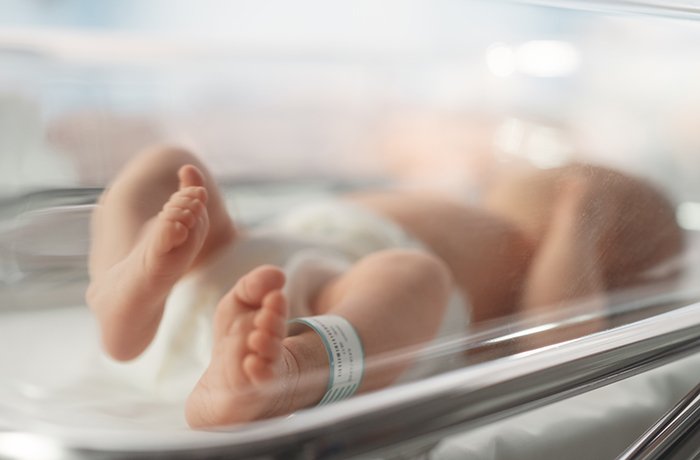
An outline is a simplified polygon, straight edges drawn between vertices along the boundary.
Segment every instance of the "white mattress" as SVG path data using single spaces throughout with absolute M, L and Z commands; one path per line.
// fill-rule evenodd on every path
M 517 416 L 457 435 L 445 438 L 431 453 L 431 460 L 464 459 L 473 460 L 540 460 L 544 459 L 591 460 L 606 460 L 615 458 L 700 381 L 700 354 L 690 357 L 614 384 Z

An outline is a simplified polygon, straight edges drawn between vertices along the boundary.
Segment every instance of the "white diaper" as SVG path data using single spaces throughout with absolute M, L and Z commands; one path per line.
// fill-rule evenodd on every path
M 374 252 L 392 248 L 416 248 L 423 247 L 420 243 L 408 235 L 399 225 L 360 206 L 337 200 L 326 200 L 299 207 L 277 217 L 268 224 L 277 231 L 299 238 L 305 238 L 341 252 L 351 260 L 355 261 Z
M 292 317 L 312 316 L 308 297 L 328 280 L 347 270 L 353 263 L 372 252 L 393 248 L 422 248 L 421 244 L 409 236 L 397 225 L 360 207 L 342 202 L 330 200 L 295 209 L 255 229 L 207 263 L 178 282 L 167 299 L 163 318 L 153 341 L 141 356 L 127 363 L 119 363 L 105 357 L 106 366 L 113 375 L 160 398 L 168 400 L 184 400 L 208 365 L 213 344 L 212 331 L 213 314 L 219 300 L 239 278 L 256 266 L 267 263 L 283 267 L 287 277 L 285 289 Z M 438 337 L 464 333 L 468 320 L 468 310 L 461 296 L 454 293 Z M 434 372 L 430 362 L 424 361 L 405 374 L 411 379 Z

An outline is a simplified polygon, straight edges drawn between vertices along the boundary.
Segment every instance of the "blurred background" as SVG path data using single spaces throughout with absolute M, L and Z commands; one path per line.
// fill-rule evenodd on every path
M 679 210 L 685 227 L 700 228 L 700 84 L 700 25 L 693 20 L 592 12 L 515 2 L 447 0 L 358 0 L 350 2 L 262 0 L 103 0 L 1 0 L 0 11 L 0 196 L 15 196 L 30 191 L 65 187 L 105 185 L 127 158 L 148 144 L 170 142 L 187 146 L 198 152 L 223 181 L 317 177 L 388 180 L 402 185 L 439 188 L 468 198 L 478 195 L 498 167 L 523 163 L 548 168 L 576 160 L 592 161 L 647 176 L 667 189 L 680 204 Z
M 249 217 L 287 206 L 291 200 L 320 195 L 310 184 L 386 185 L 439 191 L 474 204 L 503 171 L 531 167 L 547 169 L 581 160 L 615 168 L 652 180 L 676 202 L 678 221 L 690 236 L 688 289 L 696 300 L 700 290 L 700 221 L 700 0 L 671 1 L 485 0 L 350 0 L 0 0 L 0 311 L 80 306 L 74 318 L 91 322 L 84 305 L 90 215 L 97 196 L 126 161 L 148 145 L 170 143 L 195 150 L 236 200 L 235 208 Z M 15 362 L 42 388 L 49 375 L 69 374 L 57 348 L 45 353 L 47 339 L 86 352 L 97 342 L 87 324 L 45 318 L 43 331 L 19 315 L 17 321 L 2 321 L 20 339 L 0 349 L 3 372 L 10 376 Z M 30 402 L 43 417 L 46 401 L 28 392 Z

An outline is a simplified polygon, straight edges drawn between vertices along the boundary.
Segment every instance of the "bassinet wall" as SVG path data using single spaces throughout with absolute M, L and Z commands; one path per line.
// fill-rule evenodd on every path
M 97 8 L 88 1 L 70 0 L 53 4 L 11 0 L 0 6 L 0 333 L 0 458 L 166 457 L 171 458 L 343 458 L 369 456 L 392 458 L 614 458 L 700 380 L 697 351 L 700 340 L 700 249 L 694 232 L 700 228 L 700 140 L 695 128 L 700 112 L 697 55 L 700 37 L 699 2 L 549 1 L 500 2 L 448 0 L 362 1 L 336 6 L 319 0 L 247 2 L 185 1 L 105 1 Z M 329 406 L 221 432 L 196 432 L 185 427 L 180 407 L 137 394 L 94 372 L 97 338 L 95 323 L 84 307 L 89 216 L 102 189 L 133 151 L 153 142 L 174 142 L 194 149 L 210 164 L 227 192 L 233 211 L 252 224 L 293 204 L 368 185 L 432 188 L 477 201 L 496 165 L 525 163 L 544 169 L 573 161 L 591 161 L 653 179 L 678 202 L 678 220 L 688 232 L 684 279 L 676 285 L 648 286 L 613 305 L 608 314 L 612 329 L 525 353 L 506 353 L 523 340 L 596 319 L 580 311 L 561 316 L 519 319 L 439 343 L 424 355 L 442 365 L 436 375 Z M 460 369 L 466 355 L 494 357 Z

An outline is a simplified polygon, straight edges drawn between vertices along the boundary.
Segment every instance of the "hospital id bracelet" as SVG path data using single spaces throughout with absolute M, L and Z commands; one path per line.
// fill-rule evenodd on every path
M 302 317 L 291 320 L 291 323 L 297 323 L 305 325 L 314 330 L 321 338 L 328 353 L 330 374 L 326 393 L 318 404 L 323 405 L 349 398 L 356 392 L 361 383 L 364 371 L 364 353 L 361 341 L 352 324 L 344 318 L 334 315 L 322 315 L 310 317 Z

